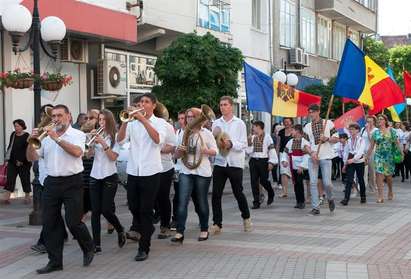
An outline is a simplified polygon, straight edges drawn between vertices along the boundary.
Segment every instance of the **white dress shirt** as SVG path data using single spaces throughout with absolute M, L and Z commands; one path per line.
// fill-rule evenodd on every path
M 224 132 L 228 134 L 233 145 L 229 152 L 225 157 L 220 154 L 216 155 L 214 164 L 218 166 L 225 167 L 227 166 L 232 167 L 244 168 L 245 158 L 245 150 L 247 147 L 247 136 L 246 125 L 242 120 L 235 116 L 231 120 L 227 121 L 222 117 L 213 122 L 212 129 L 213 130 L 218 127 Z
M 364 127 L 361 132 L 361 137 L 363 138 L 365 146 L 367 152 L 371 144 L 370 138 L 372 138 L 372 134 L 377 130 L 378 130 L 375 126 L 371 131 L 370 136 L 368 133 L 366 127 Z
M 184 129 L 181 128 L 177 130 L 176 135 L 177 139 L 177 143 L 178 143 L 182 142 L 182 138 L 184 133 Z M 178 172 L 181 170 L 182 166 L 182 164 L 181 159 L 177 159 L 175 165 L 175 171 Z
M 127 166 L 127 174 L 135 176 L 150 176 L 162 172 L 163 168 L 161 162 L 161 145 L 164 141 L 165 137 L 164 126 L 159 118 L 152 115 L 149 120 L 152 126 L 159 134 L 160 141 L 157 145 L 149 135 L 143 124 L 137 120 L 128 123 L 125 140 L 124 140 L 119 144 L 123 144 L 126 140 L 130 142 L 130 149 Z
M 200 155 L 201 149 L 201 140 L 197 140 L 199 135 L 201 136 L 203 145 L 205 145 L 209 149 L 215 150 L 218 155 L 218 150 L 216 142 L 214 137 L 212 133 L 206 128 L 202 128 L 198 134 L 193 134 L 193 142 L 197 142 L 196 148 L 197 154 L 196 152 L 197 159 Z M 186 167 L 182 162 L 181 166 L 180 173 L 187 174 L 187 175 L 191 174 L 200 176 L 205 177 L 212 177 L 212 170 L 210 161 L 208 158 L 208 156 L 203 154 L 202 156 L 202 160 L 198 168 L 194 169 L 190 169 Z M 187 161 L 192 163 L 194 155 L 188 155 Z M 182 136 L 180 136 L 178 145 L 182 145 Z
M 94 149 L 94 157 L 93 164 L 90 176 L 96 179 L 103 179 L 117 173 L 116 160 L 110 160 L 103 148 L 102 144 L 95 144 Z M 119 154 L 119 146 L 116 142 L 112 148 L 111 148 L 112 152 Z M 107 145 L 111 147 L 111 140 L 110 136 L 106 136 L 104 139 Z
M 38 161 L 38 167 L 39 177 L 39 181 L 40 185 L 44 186 L 44 181 L 47 176 L 47 172 L 45 164 L 44 159 L 40 157 Z
M 347 163 L 348 157 L 350 153 L 354 155 L 353 159 L 353 163 L 363 163 L 365 160 L 365 154 L 366 152 L 364 139 L 359 135 L 357 135 L 357 136 L 354 140 L 352 137 L 348 139 L 347 143 L 344 148 L 344 153 L 343 160 L 345 165 Z
M 168 145 L 175 147 L 177 143 L 177 139 L 174 128 L 172 125 L 163 119 L 160 118 L 160 121 L 163 122 L 165 134 L 165 138 L 162 147 L 167 144 Z M 173 168 L 174 168 L 173 156 L 172 153 L 161 153 L 161 161 L 163 169 L 164 170 L 161 172 L 166 172 Z
M 278 164 L 278 157 L 274 146 L 273 141 L 271 136 L 267 134 L 264 134 L 263 145 L 263 151 L 261 152 L 254 152 L 254 150 L 253 145 L 248 146 L 246 149 L 246 153 L 252 158 L 268 158 L 269 163 L 271 163 L 275 165 Z M 251 141 L 252 139 L 252 143 L 257 135 L 253 135 Z
M 52 139 L 50 137 L 46 137 L 42 142 L 42 147 L 37 151 L 40 157 L 44 158 L 44 164 L 46 173 L 51 176 L 58 177 L 62 177 L 69 176 L 81 173 L 84 170 L 83 165 L 82 158 L 73 156 L 68 153 L 61 147 Z M 82 131 L 72 128 L 69 124 L 69 126 L 63 135 L 60 136 L 61 139 L 67 142 L 77 146 L 81 148 L 84 153 L 86 136 Z
M 335 157 L 334 151 L 332 146 L 329 141 L 326 142 L 321 144 L 319 155 L 319 159 L 322 160 L 327 159 L 331 159 Z M 315 139 L 312 130 L 311 122 L 306 124 L 304 128 L 304 133 L 308 134 L 310 145 L 311 151 L 313 152 L 318 150 L 318 144 L 315 144 Z M 328 120 L 325 126 L 324 133 L 323 133 L 325 137 L 330 138 L 333 136 L 338 137 L 338 135 L 334 134 L 335 135 L 331 135 L 331 131 L 333 130 L 334 126 L 333 122 L 330 120 Z M 320 120 L 323 121 L 324 124 L 324 120 Z

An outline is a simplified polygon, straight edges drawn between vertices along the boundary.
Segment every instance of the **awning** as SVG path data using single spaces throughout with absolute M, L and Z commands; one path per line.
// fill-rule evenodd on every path
M 42 0 L 38 2 L 40 17 L 43 18 L 47 16 L 56 16 L 62 19 L 65 23 L 68 31 L 79 32 L 87 35 L 113 39 L 133 43 L 137 43 L 137 21 L 136 16 L 125 12 L 117 11 L 94 5 L 74 0 Z M 22 5 L 26 6 L 29 10 L 33 9 L 33 0 L 23 0 Z

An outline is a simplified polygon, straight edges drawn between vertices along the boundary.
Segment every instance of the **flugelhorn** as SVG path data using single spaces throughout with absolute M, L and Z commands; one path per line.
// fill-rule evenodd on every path
M 56 124 L 55 122 L 51 122 L 50 124 L 38 130 L 43 132 L 37 137 L 29 137 L 27 141 L 29 145 L 30 145 L 36 150 L 41 148 L 41 143 L 44 138 L 48 136 L 47 135 L 48 130 L 53 128 L 57 125 Z M 44 129 L 47 128 L 49 129 Z
M 119 113 L 119 117 L 122 123 L 123 122 L 130 122 L 136 119 L 135 118 L 135 117 L 132 115 L 138 112 L 140 112 L 144 115 L 146 114 L 144 110 L 144 108 L 138 108 L 136 109 L 131 111 L 129 110 L 123 110 Z
M 97 129 L 95 133 L 93 133 L 93 135 L 85 145 L 86 150 L 90 149 L 90 148 L 94 143 L 94 142 L 98 135 L 101 135 L 104 131 L 104 127 L 99 127 L 101 128 Z

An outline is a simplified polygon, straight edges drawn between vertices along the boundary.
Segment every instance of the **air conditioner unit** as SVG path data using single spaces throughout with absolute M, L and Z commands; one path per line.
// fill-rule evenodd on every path
M 308 53 L 304 53 L 303 56 L 302 62 L 304 63 L 302 63 L 305 67 L 309 67 L 309 55 Z
M 127 95 L 127 68 L 125 63 L 120 61 L 110 60 L 99 60 L 97 66 L 97 94 L 102 95 Z
M 300 48 L 293 48 L 289 50 L 289 64 L 294 65 L 302 65 L 303 61 L 303 50 Z
M 65 62 L 80 63 L 87 63 L 88 61 L 88 45 L 86 41 L 81 39 L 69 38 L 63 40 L 61 45 L 60 48 L 60 55 L 61 61 Z

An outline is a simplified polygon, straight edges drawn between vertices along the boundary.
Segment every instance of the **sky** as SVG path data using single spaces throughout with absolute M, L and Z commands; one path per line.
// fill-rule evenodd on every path
M 381 35 L 403 35 L 411 33 L 411 0 L 379 0 L 379 11 L 378 33 Z

